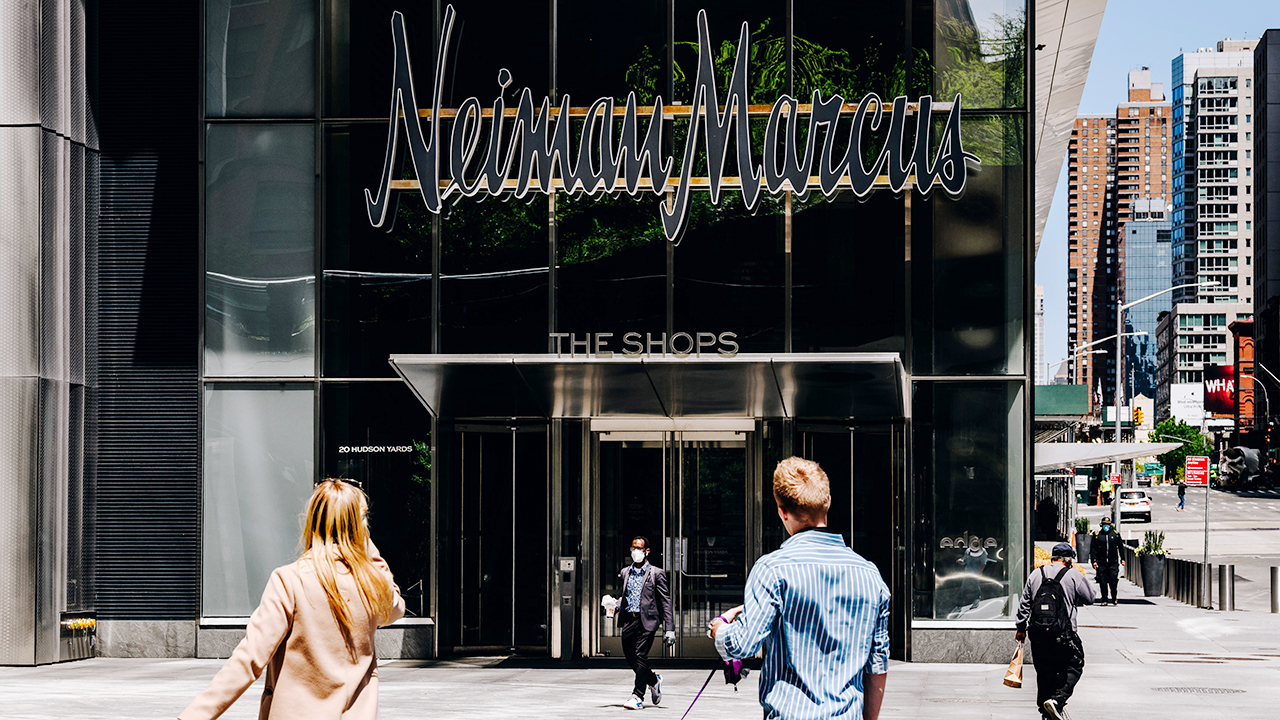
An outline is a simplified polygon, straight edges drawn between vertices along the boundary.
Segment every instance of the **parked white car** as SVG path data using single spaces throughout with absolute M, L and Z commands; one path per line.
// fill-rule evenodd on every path
M 1141 516 L 1144 522 L 1151 522 L 1152 516 L 1151 508 L 1152 504 L 1147 491 L 1129 489 L 1121 491 L 1119 501 L 1119 511 L 1121 519 L 1132 516 Z

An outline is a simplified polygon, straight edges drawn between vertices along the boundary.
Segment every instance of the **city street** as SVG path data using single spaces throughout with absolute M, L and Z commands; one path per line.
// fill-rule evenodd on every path
M 1142 598 L 1140 590 L 1122 579 L 1120 606 L 1081 608 L 1079 618 L 1087 665 L 1068 710 L 1078 719 L 1122 716 L 1127 720 L 1225 719 L 1246 720 L 1273 718 L 1280 695 L 1280 616 L 1263 613 L 1223 613 L 1193 608 L 1165 598 Z M 664 676 L 665 698 L 658 708 L 648 705 L 640 716 L 623 708 L 631 673 L 617 664 L 565 667 L 549 660 L 511 661 L 494 657 L 432 662 L 391 661 L 380 666 L 381 715 L 385 719 L 453 717 L 474 719 L 655 717 L 679 720 L 706 677 L 707 669 L 658 667 Z M 74 663 L 30 668 L 0 668 L 0 704 L 7 720 L 32 720 L 59 717 L 105 720 L 175 717 L 221 666 L 221 660 L 164 660 L 96 659 Z M 1005 666 L 893 663 L 882 717 L 960 720 L 1035 719 L 1035 668 L 1027 665 L 1021 690 L 1002 686 Z M 689 716 L 690 720 L 759 718 L 757 673 L 752 673 L 735 693 L 717 674 Z M 256 718 L 260 685 L 253 687 L 224 717 L 235 720 Z
M 1269 566 L 1280 565 L 1280 491 L 1227 492 L 1214 489 L 1210 491 L 1209 510 L 1209 559 L 1213 564 L 1232 563 L 1236 565 L 1236 610 L 1269 612 Z M 1146 530 L 1165 531 L 1165 546 L 1171 556 L 1196 561 L 1202 560 L 1204 545 L 1204 487 L 1187 487 L 1185 512 L 1176 512 L 1177 492 L 1173 486 L 1146 487 L 1153 500 L 1152 522 L 1148 524 L 1136 519 L 1126 519 L 1121 526 L 1123 537 L 1141 541 Z M 1106 508 L 1081 506 L 1080 514 L 1091 519 L 1091 531 L 1096 531 L 1100 518 L 1108 512 Z M 1214 603 L 1218 599 L 1215 584 Z

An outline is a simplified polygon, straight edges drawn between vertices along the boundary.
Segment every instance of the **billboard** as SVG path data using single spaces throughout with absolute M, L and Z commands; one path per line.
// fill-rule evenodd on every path
M 1171 416 L 1193 426 L 1199 426 L 1203 423 L 1205 416 L 1203 401 L 1203 395 L 1204 387 L 1202 383 L 1175 383 L 1170 386 L 1170 412 Z
M 1234 365 L 1211 365 L 1205 364 L 1203 368 L 1203 383 L 1204 413 L 1213 416 L 1224 416 L 1235 417 L 1235 392 Z

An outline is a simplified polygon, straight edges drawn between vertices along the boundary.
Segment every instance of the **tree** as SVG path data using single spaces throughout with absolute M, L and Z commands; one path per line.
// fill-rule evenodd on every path
M 1180 478 L 1185 459 L 1189 456 L 1209 456 L 1211 448 L 1207 439 L 1197 428 L 1175 418 L 1169 418 L 1159 423 L 1149 434 L 1149 441 L 1162 443 L 1172 441 L 1172 438 L 1179 438 L 1185 441 L 1181 447 L 1159 456 L 1160 463 L 1164 464 L 1166 475 L 1172 474 Z

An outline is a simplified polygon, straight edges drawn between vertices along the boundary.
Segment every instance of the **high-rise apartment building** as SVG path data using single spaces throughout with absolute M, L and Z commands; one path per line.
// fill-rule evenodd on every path
M 1255 103 L 1253 147 L 1256 184 L 1254 188 L 1254 301 L 1255 313 L 1254 338 L 1255 364 L 1263 367 L 1254 374 L 1266 381 L 1271 372 L 1280 374 L 1280 28 L 1266 31 L 1257 42 L 1254 55 Z M 1273 394 L 1277 399 L 1276 413 L 1270 413 L 1269 400 L 1255 406 L 1255 427 L 1268 428 L 1266 414 L 1273 416 L 1280 414 L 1280 394 Z M 1269 446 L 1274 447 L 1279 437 L 1270 437 Z
M 1035 323 L 1034 328 L 1035 334 L 1034 343 L 1035 365 L 1035 384 L 1044 385 L 1049 383 L 1049 370 L 1046 366 L 1045 347 L 1045 325 L 1044 302 L 1044 286 L 1036 285 L 1035 290 Z
M 1116 301 L 1119 283 L 1118 232 L 1120 224 L 1131 218 L 1136 197 L 1169 197 L 1172 191 L 1170 159 L 1171 135 L 1171 107 L 1164 97 L 1162 84 L 1151 82 L 1148 67 L 1129 72 L 1127 101 L 1119 104 L 1115 114 L 1083 115 L 1076 118 L 1068 151 L 1068 353 L 1116 333 Z M 1072 382 L 1101 388 L 1105 402 L 1114 397 L 1116 360 L 1113 343 L 1102 343 L 1103 353 L 1079 355 L 1069 363 Z
M 1234 363 L 1236 354 L 1229 325 L 1237 321 L 1253 320 L 1253 305 L 1242 303 L 1175 303 L 1168 314 L 1161 316 L 1157 324 L 1157 377 L 1156 414 L 1160 420 L 1171 416 L 1172 394 L 1177 384 L 1199 387 L 1203 380 L 1203 366 L 1208 365 L 1224 365 Z
M 1171 217 L 1164 198 L 1139 198 L 1133 202 L 1131 219 L 1121 224 L 1119 229 L 1120 285 L 1119 297 L 1125 302 L 1132 302 L 1170 288 L 1172 284 L 1171 255 Z M 1167 293 L 1131 308 L 1125 315 L 1124 332 L 1134 334 L 1123 339 L 1124 361 L 1121 367 L 1125 383 L 1121 397 L 1127 400 L 1140 394 L 1150 398 L 1157 398 L 1157 325 L 1163 313 L 1167 314 L 1172 308 L 1171 294 Z
M 1217 281 L 1218 286 L 1184 288 L 1174 292 L 1174 302 L 1253 304 L 1252 281 L 1254 180 L 1252 147 L 1254 130 L 1253 84 L 1255 40 L 1240 41 L 1224 40 L 1211 47 L 1176 56 L 1172 63 L 1173 122 L 1173 264 L 1175 285 Z

